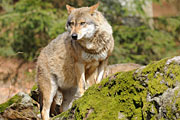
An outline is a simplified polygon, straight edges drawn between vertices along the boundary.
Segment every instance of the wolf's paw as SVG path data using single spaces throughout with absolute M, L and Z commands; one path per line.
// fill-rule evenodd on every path
M 85 90 L 86 90 L 91 86 L 87 85 L 85 86 Z
M 83 96 L 85 91 L 86 90 L 82 90 L 78 89 L 75 95 L 75 97 L 77 97 L 78 98 Z
M 82 95 L 84 94 L 76 93 L 75 96 L 77 98 L 84 96 Z

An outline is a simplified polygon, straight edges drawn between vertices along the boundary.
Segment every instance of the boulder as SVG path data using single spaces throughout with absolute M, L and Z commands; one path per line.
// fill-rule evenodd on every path
M 37 102 L 34 101 L 29 95 L 22 92 L 21 92 L 17 94 L 11 98 L 6 102 L 2 104 L 0 104 L 0 120 L 37 120 L 39 119 L 37 115 L 38 115 L 39 111 L 38 105 Z
M 90 120 L 94 120 L 94 119 L 98 120 L 107 119 L 112 120 L 121 119 L 125 120 L 126 119 L 134 119 L 138 120 L 143 119 L 149 120 L 151 119 L 160 120 L 158 119 L 173 120 L 180 119 L 180 56 L 176 56 L 178 57 L 164 59 L 157 62 L 153 62 L 148 65 L 132 71 L 126 72 L 120 72 L 113 75 L 105 79 L 99 84 L 94 85 L 87 90 L 82 97 L 77 100 L 75 100 L 72 106 L 68 111 L 64 112 L 57 116 L 52 119 L 56 120 L 77 119 Z

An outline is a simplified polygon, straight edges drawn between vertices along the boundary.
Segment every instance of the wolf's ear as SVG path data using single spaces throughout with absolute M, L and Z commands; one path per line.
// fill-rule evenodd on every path
M 98 1 L 98 3 L 90 7 L 90 14 L 93 14 L 96 9 L 97 11 L 97 7 L 98 8 L 100 3 Z
M 69 15 L 75 8 L 70 6 L 71 5 L 66 5 L 66 8 L 68 12 Z

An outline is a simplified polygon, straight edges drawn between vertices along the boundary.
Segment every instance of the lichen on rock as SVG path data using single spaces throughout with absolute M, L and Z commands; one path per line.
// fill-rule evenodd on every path
M 178 57 L 164 59 L 157 62 L 153 62 L 145 67 L 142 67 L 136 70 L 131 71 L 127 72 L 121 72 L 117 73 L 112 76 L 105 79 L 99 84 L 94 85 L 87 90 L 82 97 L 74 102 L 72 108 L 65 112 L 54 118 L 54 120 L 69 119 L 87 119 L 89 120 L 94 119 L 98 120 L 107 119 L 114 119 L 112 120 L 121 119 L 155 119 L 157 120 L 162 119 L 173 120 L 180 119 L 180 56 L 176 56 Z
M 37 115 L 39 112 L 37 104 L 29 95 L 22 92 L 19 93 L 15 95 L 15 96 L 11 98 L 6 102 L 2 104 L 0 104 L 0 119 L 5 120 L 16 120 L 21 119 L 25 120 L 28 119 L 32 119 L 36 120 L 40 118 L 37 117 Z
M 14 103 L 16 103 L 20 101 L 21 101 L 22 98 L 20 96 L 16 95 L 11 98 L 6 102 L 2 104 L 0 104 L 0 113 L 3 113 L 7 107 L 8 107 Z

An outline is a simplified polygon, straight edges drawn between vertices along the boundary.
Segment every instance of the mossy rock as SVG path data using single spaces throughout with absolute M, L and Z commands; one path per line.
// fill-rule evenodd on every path
M 17 120 L 24 119 L 22 120 L 31 119 L 35 119 L 33 120 L 40 119 L 36 116 L 39 114 L 39 110 L 38 105 L 29 95 L 22 92 L 21 92 L 17 94 L 11 98 L 6 102 L 2 104 L 0 104 L 0 120 L 2 119 L 3 120 Z
M 32 88 L 30 93 L 29 96 L 34 100 L 39 103 L 40 95 L 38 88 L 38 85 L 36 83 Z
M 16 95 L 11 98 L 6 102 L 2 104 L 0 104 L 0 113 L 3 113 L 7 107 L 8 107 L 14 103 L 17 103 L 21 101 L 22 97 L 18 95 Z
M 92 120 L 96 119 L 97 120 L 106 120 L 126 119 L 139 120 L 143 119 L 150 120 L 150 119 L 157 120 L 162 119 L 173 120 L 180 119 L 180 56 L 177 57 L 164 59 L 160 61 L 151 63 L 145 67 L 142 67 L 136 70 L 131 71 L 127 72 L 120 72 L 110 77 L 105 79 L 99 84 L 94 85 L 87 90 L 82 97 L 75 101 L 72 107 L 67 111 L 53 118 L 55 120 L 77 119 L 78 120 L 83 119 Z

